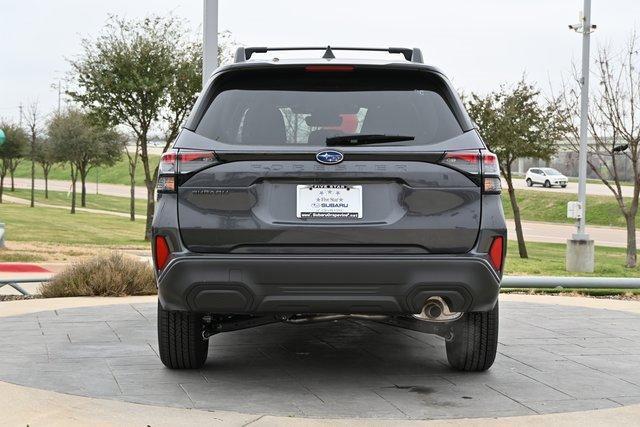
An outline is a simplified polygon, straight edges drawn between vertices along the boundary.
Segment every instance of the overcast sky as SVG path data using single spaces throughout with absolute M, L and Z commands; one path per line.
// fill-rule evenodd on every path
M 460 90 L 484 92 L 497 88 L 501 83 L 517 81 L 523 73 L 545 89 L 570 69 L 571 62 L 580 60 L 580 37 L 566 28 L 568 24 L 577 22 L 583 0 L 392 0 L 220 0 L 220 30 L 230 30 L 235 40 L 243 45 L 309 45 L 402 46 L 422 48 L 426 62 L 442 68 Z M 189 20 L 195 31 L 202 23 L 202 0 L 0 0 L 0 117 L 17 120 L 19 104 L 39 100 L 42 109 L 49 113 L 57 107 L 57 92 L 50 86 L 69 70 L 65 59 L 77 55 L 81 38 L 96 36 L 110 14 L 131 17 L 171 13 Z M 634 27 L 640 29 L 640 0 L 593 0 L 593 22 L 599 26 L 592 39 L 595 47 L 605 44 L 619 45 L 627 39 Z

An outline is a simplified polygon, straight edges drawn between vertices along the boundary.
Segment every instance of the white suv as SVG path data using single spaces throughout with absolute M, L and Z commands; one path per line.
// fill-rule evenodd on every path
M 545 187 L 559 186 L 565 188 L 567 185 L 568 178 L 553 168 L 530 168 L 527 172 L 525 178 L 527 186 L 530 187 L 534 184 L 539 184 Z

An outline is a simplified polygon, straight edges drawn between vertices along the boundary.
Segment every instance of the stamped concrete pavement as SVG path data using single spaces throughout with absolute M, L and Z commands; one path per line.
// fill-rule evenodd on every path
M 1 303 L 0 380 L 24 386 L 95 398 L 210 411 L 214 414 L 254 414 L 264 421 L 303 417 L 316 419 L 365 418 L 369 421 L 491 417 L 545 414 L 621 407 L 640 403 L 640 311 L 637 303 L 630 305 L 633 312 L 554 304 L 565 299 L 556 297 L 545 300 L 505 296 L 502 301 L 500 351 L 495 365 L 488 373 L 461 374 L 447 368 L 441 339 L 372 323 L 340 322 L 302 326 L 277 325 L 213 336 L 208 364 L 202 370 L 185 372 L 167 370 L 161 366 L 157 357 L 154 322 L 155 304 L 138 299 L 129 304 L 75 308 L 20 314 L 16 303 Z M 23 301 L 35 305 L 47 302 Z M 237 424 L 247 421 L 241 416 Z

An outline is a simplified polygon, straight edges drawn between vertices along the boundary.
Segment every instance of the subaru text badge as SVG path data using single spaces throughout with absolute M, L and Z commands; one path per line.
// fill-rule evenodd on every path
M 332 150 L 325 150 L 316 154 L 316 160 L 320 163 L 330 165 L 339 163 L 343 161 L 344 157 L 342 153 L 338 151 Z

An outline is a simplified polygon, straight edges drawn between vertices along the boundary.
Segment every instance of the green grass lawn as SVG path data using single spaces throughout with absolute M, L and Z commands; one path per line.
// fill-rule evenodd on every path
M 99 195 L 93 194 L 88 188 L 86 208 L 105 210 L 116 212 L 129 213 L 129 198 L 113 196 Z M 44 199 L 44 191 L 40 190 L 36 190 L 35 195 L 36 202 L 69 207 L 71 206 L 71 195 L 66 192 L 54 191 L 49 191 L 49 199 Z M 5 195 L 23 198 L 30 201 L 30 189 L 16 189 L 13 193 L 5 188 Z M 145 215 L 146 211 L 146 200 L 136 200 L 136 215 Z M 77 207 L 80 207 L 80 195 L 78 192 L 77 197 Z
M 122 157 L 113 167 L 107 167 L 93 168 L 89 173 L 87 182 L 96 182 L 96 179 L 102 183 L 129 185 L 130 181 L 128 169 L 129 165 L 127 156 L 123 153 Z M 58 164 L 51 169 L 49 176 L 50 179 L 59 180 L 70 180 L 70 175 L 69 168 L 67 164 L 62 165 Z M 30 162 L 23 160 L 16 170 L 15 176 L 22 178 L 30 177 Z M 138 158 L 136 173 L 136 185 L 144 185 L 144 170 L 141 162 Z M 150 165 L 153 169 L 158 163 L 161 156 L 155 155 L 149 155 Z M 44 178 L 41 167 L 36 164 L 36 178 Z
M 5 223 L 6 232 L 5 237 L 7 241 L 34 242 L 74 245 L 81 244 L 92 245 L 148 247 L 148 244 L 144 242 L 144 221 L 131 222 L 128 218 L 79 212 L 73 215 L 60 209 L 40 207 L 30 208 L 26 206 L 3 203 L 0 207 L 0 220 Z
M 505 275 L 522 275 L 581 276 L 620 277 L 640 277 L 640 268 L 630 269 L 625 267 L 625 249 L 596 246 L 595 251 L 595 272 L 590 274 L 578 273 L 568 273 L 565 269 L 565 256 L 566 246 L 562 244 L 527 242 L 528 259 L 521 259 L 518 254 L 517 242 L 513 241 L 508 241 L 508 253 L 505 268 Z
M 578 199 L 576 195 L 553 192 L 548 192 L 529 190 L 516 190 L 516 196 L 523 220 L 533 221 L 554 222 L 574 224 L 574 220 L 568 219 L 566 215 L 567 202 Z M 609 196 L 599 196 L 589 195 L 587 199 L 587 224 L 605 226 L 626 227 L 625 221 L 615 199 Z M 505 214 L 506 218 L 514 218 L 508 194 L 505 190 L 502 197 Z M 636 219 L 636 224 L 640 227 L 640 214 Z

